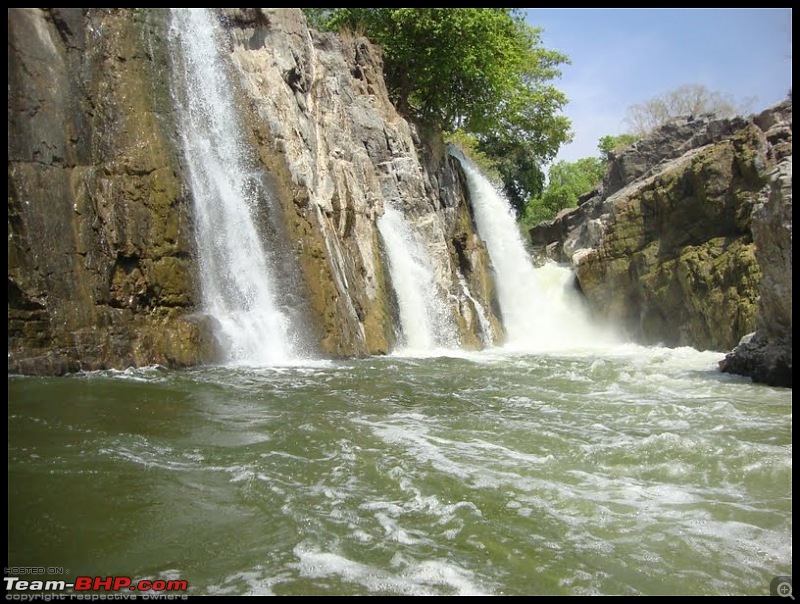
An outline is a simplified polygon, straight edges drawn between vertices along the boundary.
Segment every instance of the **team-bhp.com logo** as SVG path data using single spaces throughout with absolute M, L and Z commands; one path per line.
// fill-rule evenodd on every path
M 186 580 L 149 580 L 145 579 L 136 581 L 127 576 L 92 577 L 88 576 L 80 576 L 75 578 L 74 582 L 67 583 L 62 580 L 49 580 L 45 581 L 21 579 L 17 577 L 4 576 L 6 591 L 55 592 L 60 592 L 71 590 L 78 592 L 91 591 L 109 591 L 116 592 L 125 590 L 133 592 L 184 592 L 189 588 Z

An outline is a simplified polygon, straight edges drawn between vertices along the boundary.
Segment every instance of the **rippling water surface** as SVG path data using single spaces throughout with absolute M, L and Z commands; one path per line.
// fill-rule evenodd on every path
M 50 379 L 9 377 L 8 438 L 9 565 L 65 567 L 65 574 L 185 579 L 195 594 L 624 594 L 768 594 L 770 579 L 792 571 L 792 390 L 773 389 L 715 371 L 721 354 L 624 346 L 605 350 L 531 356 L 486 352 L 472 356 L 419 358 L 388 357 L 270 369 L 206 368 L 180 372 L 150 369 Z

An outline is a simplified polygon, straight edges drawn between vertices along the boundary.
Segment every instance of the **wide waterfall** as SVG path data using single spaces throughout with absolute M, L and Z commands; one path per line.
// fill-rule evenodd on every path
M 401 336 L 401 349 L 416 354 L 427 354 L 436 350 L 458 347 L 458 339 L 451 311 L 439 289 L 431 265 L 431 259 L 423 241 L 418 237 L 402 212 L 387 204 L 384 213 L 377 222 L 388 260 L 389 270 L 399 309 Z
M 594 325 L 578 294 L 571 285 L 573 276 L 570 270 L 550 262 L 541 267 L 535 266 L 525 245 L 510 203 L 480 171 L 467 160 L 457 155 L 466 173 L 472 206 L 478 233 L 485 243 L 494 268 L 498 300 L 507 336 L 507 348 L 530 352 L 592 347 L 616 341 L 609 331 Z
M 219 50 L 225 46 L 220 39 L 220 29 L 211 10 L 176 10 L 172 14 L 171 40 L 174 45 L 173 95 L 177 106 L 180 130 L 195 208 L 196 235 L 203 300 L 206 312 L 218 322 L 218 336 L 227 361 L 236 364 L 261 365 L 279 365 L 290 361 L 297 356 L 297 338 L 288 313 L 278 305 L 275 263 L 258 229 L 258 220 L 266 211 L 263 205 L 271 203 L 270 195 L 251 161 L 236 111 L 226 64 Z

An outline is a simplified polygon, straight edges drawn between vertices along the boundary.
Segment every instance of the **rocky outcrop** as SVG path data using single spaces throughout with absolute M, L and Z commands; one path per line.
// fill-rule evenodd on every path
M 746 373 L 763 382 L 766 373 L 780 373 L 786 362 L 791 370 L 791 101 L 786 101 L 752 118 L 716 119 L 712 116 L 682 119 L 668 124 L 612 159 L 601 189 L 575 209 L 531 230 L 532 241 L 550 256 L 573 265 L 582 290 L 598 318 L 616 323 L 638 342 L 724 351 L 733 349 L 744 335 L 759 330 L 749 344 L 739 348 L 739 361 L 729 360 L 726 370 Z M 737 363 L 751 364 L 755 350 L 771 350 L 762 357 L 775 371 L 736 371 Z M 781 355 L 765 342 L 777 343 Z
M 792 387 L 792 158 L 789 154 L 771 173 L 769 185 L 765 190 L 753 214 L 752 228 L 757 258 L 763 274 L 759 289 L 760 295 L 758 304 L 757 331 L 744 339 L 720 364 L 721 371 L 750 376 L 755 381 L 777 386 Z
M 8 366 L 10 372 L 57 374 L 75 370 L 153 364 L 183 366 L 199 363 L 211 355 L 211 339 L 202 319 L 192 314 L 196 304 L 192 258 L 190 209 L 182 190 L 179 156 L 173 144 L 164 41 L 167 13 L 116 9 L 8 9 Z
M 8 187 L 8 372 L 58 374 L 75 370 L 157 364 L 180 368 L 216 359 L 211 323 L 201 312 L 191 201 L 170 90 L 169 11 L 147 9 L 10 9 L 8 18 L 9 86 Z M 482 347 L 475 304 L 492 310 L 494 293 L 486 250 L 473 230 L 461 167 L 445 151 L 439 133 L 421 131 L 394 112 L 384 87 L 380 52 L 365 39 L 310 32 L 300 9 L 225 9 L 217 14 L 226 28 L 238 102 L 261 168 L 280 201 L 284 247 L 300 277 L 312 332 L 324 353 L 341 356 L 388 352 L 397 340 L 397 313 L 376 222 L 387 203 L 399 208 L 425 238 L 442 298 L 451 304 L 464 347 Z M 497 315 L 489 313 L 499 338 L 502 332 Z M 465 296 L 461 277 L 471 293 Z

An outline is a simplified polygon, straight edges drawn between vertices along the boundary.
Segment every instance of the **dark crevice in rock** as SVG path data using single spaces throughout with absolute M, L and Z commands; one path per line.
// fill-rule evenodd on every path
M 32 311 L 45 310 L 45 305 L 43 302 L 33 299 L 26 295 L 20 287 L 9 278 L 7 288 L 8 307 L 11 309 Z

